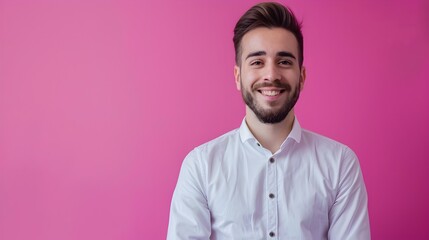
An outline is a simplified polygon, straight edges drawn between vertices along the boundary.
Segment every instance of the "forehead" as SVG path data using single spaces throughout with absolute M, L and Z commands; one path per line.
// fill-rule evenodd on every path
M 261 28 L 256 28 L 246 33 L 243 37 L 241 43 L 241 57 L 245 56 L 251 52 L 260 51 L 265 51 L 267 54 L 267 56 L 274 55 L 278 52 L 282 51 L 286 51 L 291 53 L 296 56 L 298 56 L 298 43 L 296 38 L 293 33 L 285 29 L 281 28 L 273 28 L 259 27 Z

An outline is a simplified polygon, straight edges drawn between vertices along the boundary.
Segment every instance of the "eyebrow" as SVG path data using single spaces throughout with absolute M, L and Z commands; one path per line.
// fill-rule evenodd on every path
M 280 51 L 282 52 L 278 52 L 277 55 L 278 56 L 285 57 L 289 57 L 295 59 L 297 58 L 291 53 L 286 51 Z
M 264 51 L 255 51 L 257 52 L 252 52 L 247 55 L 246 59 L 250 58 L 251 57 L 262 56 L 266 55 L 266 52 Z M 289 57 L 295 59 L 297 58 L 291 53 L 286 51 L 281 51 L 277 53 L 277 56 L 284 57 Z

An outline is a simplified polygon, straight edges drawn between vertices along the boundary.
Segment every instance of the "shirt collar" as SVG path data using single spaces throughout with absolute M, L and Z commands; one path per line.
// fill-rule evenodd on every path
M 292 129 L 285 141 L 289 139 L 289 138 L 294 140 L 298 143 L 300 143 L 302 130 L 297 118 L 295 116 L 293 124 Z M 256 139 L 251 132 L 244 118 L 239 129 L 239 131 L 240 137 L 242 142 L 245 142 L 249 140 L 254 139 L 256 142 L 257 140 Z

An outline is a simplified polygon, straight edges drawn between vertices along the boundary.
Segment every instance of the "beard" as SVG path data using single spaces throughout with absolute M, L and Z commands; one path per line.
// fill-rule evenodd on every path
M 265 109 L 256 102 L 251 92 L 243 88 L 243 85 L 241 85 L 241 90 L 243 99 L 246 104 L 256 115 L 260 122 L 264 123 L 273 124 L 283 121 L 295 105 L 299 98 L 300 92 L 299 83 L 294 89 L 287 83 L 282 83 L 277 80 L 270 83 L 265 82 L 260 84 L 255 84 L 252 91 L 256 93 L 256 89 L 262 87 L 276 87 L 285 89 L 283 93 L 288 92 L 289 93 L 288 97 L 278 110 L 272 109 Z

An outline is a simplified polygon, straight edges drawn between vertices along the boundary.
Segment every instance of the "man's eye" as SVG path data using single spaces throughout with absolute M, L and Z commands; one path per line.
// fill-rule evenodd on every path
M 251 65 L 256 66 L 263 64 L 262 63 L 262 61 L 257 61 L 259 60 L 251 62 Z
M 284 65 L 292 65 L 292 62 L 287 60 L 283 60 L 279 62 L 279 64 Z

